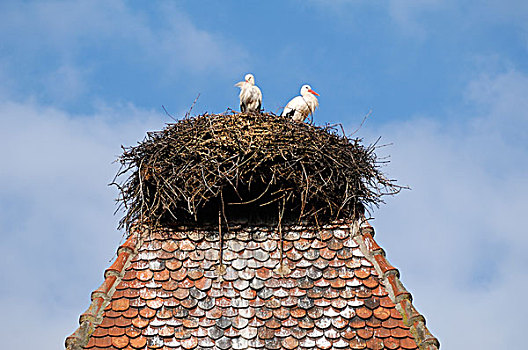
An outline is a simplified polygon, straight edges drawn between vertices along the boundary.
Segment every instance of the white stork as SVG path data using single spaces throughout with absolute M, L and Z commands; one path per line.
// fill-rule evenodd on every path
M 281 115 L 286 116 L 292 117 L 293 121 L 301 122 L 305 120 L 309 115 L 314 113 L 315 109 L 319 106 L 317 97 L 319 94 L 312 90 L 311 85 L 303 85 L 300 91 L 301 96 L 297 96 L 288 102 Z
M 240 92 L 239 96 L 240 100 L 240 109 L 242 113 L 249 112 L 260 112 L 261 108 L 262 100 L 262 95 L 261 91 L 255 84 L 255 80 L 253 74 L 245 74 L 245 80 L 237 83 L 234 85 L 240 88 Z

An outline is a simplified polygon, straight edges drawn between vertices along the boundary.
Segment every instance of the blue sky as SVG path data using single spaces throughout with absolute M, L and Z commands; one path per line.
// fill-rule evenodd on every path
M 0 5 L 0 159 L 0 235 L 3 249 L 0 272 L 0 304 L 6 316 L 0 322 L 0 333 L 9 349 L 60 349 L 65 337 L 76 328 L 78 316 L 88 307 L 90 292 L 98 287 L 123 235 L 115 229 L 119 218 L 113 215 L 116 190 L 107 186 L 118 168 L 113 162 L 120 153 L 120 145 L 132 145 L 143 138 L 146 131 L 160 129 L 169 119 L 160 107 L 164 104 L 173 115 L 181 117 L 200 93 L 194 112 L 220 112 L 237 107 L 237 89 L 232 85 L 251 71 L 264 94 L 263 108 L 276 113 L 307 82 L 321 95 L 315 122 L 319 124 L 341 122 L 349 132 L 355 130 L 369 109 L 372 114 L 357 135 L 369 143 L 379 136 L 389 145 L 378 152 L 392 158 L 385 172 L 413 189 L 388 200 L 386 205 L 372 213 L 378 241 L 386 250 L 389 261 L 400 269 L 404 284 L 414 294 L 414 302 L 445 349 L 517 348 L 522 341 L 527 306 L 519 298 L 528 287 L 525 216 L 528 181 L 528 2 L 519 0 L 496 1 L 412 0 L 365 1 L 361 0 L 271 1 L 130 2 L 118 1 L 1 1 Z

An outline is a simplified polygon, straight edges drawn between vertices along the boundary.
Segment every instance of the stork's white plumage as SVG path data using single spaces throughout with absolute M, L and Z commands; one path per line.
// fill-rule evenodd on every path
M 245 80 L 237 83 L 234 85 L 240 88 L 240 92 L 239 96 L 240 100 L 240 109 L 242 113 L 249 112 L 260 112 L 262 101 L 262 95 L 261 91 L 255 84 L 255 80 L 253 74 L 246 74 Z
M 300 91 L 301 96 L 297 96 L 288 102 L 281 115 L 286 116 L 292 117 L 293 121 L 301 122 L 305 120 L 309 115 L 314 113 L 315 110 L 318 106 L 318 100 L 316 96 L 320 95 L 311 89 L 310 85 L 303 85 Z

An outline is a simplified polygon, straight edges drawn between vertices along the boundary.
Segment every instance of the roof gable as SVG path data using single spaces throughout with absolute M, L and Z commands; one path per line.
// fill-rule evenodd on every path
M 79 329 L 65 341 L 67 349 L 140 348 L 190 349 L 195 348 L 242 349 L 255 348 L 278 349 L 313 348 L 358 349 L 438 349 L 438 342 L 425 327 L 425 320 L 412 305 L 411 297 L 400 282 L 398 271 L 386 261 L 383 251 L 373 239 L 373 229 L 366 223 L 337 222 L 320 228 L 297 226 L 284 227 L 282 237 L 274 228 L 249 226 L 234 227 L 222 237 L 222 250 L 218 232 L 184 228 L 168 232 L 149 232 L 147 228 L 135 229 L 119 251 L 115 263 L 106 271 L 104 284 L 93 293 L 91 307 L 81 316 Z

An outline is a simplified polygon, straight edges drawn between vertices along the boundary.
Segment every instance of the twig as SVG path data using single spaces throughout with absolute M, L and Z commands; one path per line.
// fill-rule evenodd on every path
M 162 107 L 166 114 L 168 116 L 175 121 L 177 121 L 177 119 L 172 116 L 167 110 L 164 106 L 163 104 Z
M 190 108 L 186 114 L 185 113 L 185 118 L 188 118 L 189 117 L 191 112 L 200 96 L 200 93 L 198 93 L 197 97 L 195 99 L 192 104 Z
M 358 128 L 353 132 L 350 134 L 350 138 L 352 136 L 359 131 L 368 117 L 372 114 L 372 110 L 369 110 L 369 111 L 364 117 Z

